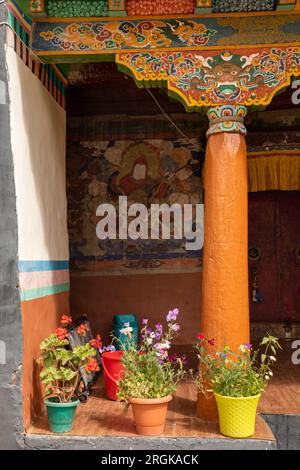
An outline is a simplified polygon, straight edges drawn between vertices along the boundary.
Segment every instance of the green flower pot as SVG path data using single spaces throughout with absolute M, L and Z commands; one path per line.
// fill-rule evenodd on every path
M 56 398 L 50 398 L 45 400 L 45 404 L 47 408 L 48 419 L 50 430 L 54 433 L 65 433 L 71 430 L 75 415 L 76 409 L 79 403 L 79 399 L 73 399 L 71 403 L 59 403 Z

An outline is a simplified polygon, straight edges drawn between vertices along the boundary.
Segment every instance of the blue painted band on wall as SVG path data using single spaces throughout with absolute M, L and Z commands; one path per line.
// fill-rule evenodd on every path
M 49 260 L 19 260 L 19 271 L 22 272 L 48 271 L 64 270 L 69 269 L 69 260 L 53 260 L 55 261 Z

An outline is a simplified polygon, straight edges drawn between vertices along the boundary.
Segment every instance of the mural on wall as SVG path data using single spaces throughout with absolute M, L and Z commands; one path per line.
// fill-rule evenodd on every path
M 131 269 L 147 272 L 173 272 L 177 269 L 191 271 L 199 270 L 201 263 L 201 251 L 185 251 L 185 240 L 150 240 L 98 240 L 96 233 L 96 226 L 100 219 L 96 214 L 96 210 L 99 205 L 106 202 L 113 204 L 118 212 L 119 196 L 128 196 L 128 206 L 133 203 L 142 203 L 149 208 L 152 203 L 160 204 L 164 203 L 195 204 L 202 202 L 201 168 L 199 153 L 199 144 L 196 138 L 187 142 L 182 139 L 172 139 L 166 140 L 152 139 L 150 140 L 85 141 L 69 143 L 68 180 L 70 254 L 73 271 L 96 271 L 102 274 L 129 273 Z

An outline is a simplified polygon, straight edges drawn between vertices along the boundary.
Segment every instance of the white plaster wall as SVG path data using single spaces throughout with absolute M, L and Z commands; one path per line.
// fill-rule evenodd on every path
M 11 47 L 6 48 L 6 58 L 9 80 L 9 88 L 11 123 L 11 137 L 15 176 L 17 204 L 19 248 L 19 260 L 65 260 L 69 259 L 68 246 L 65 156 L 66 128 L 66 113 L 56 102 L 40 81 L 25 65 Z

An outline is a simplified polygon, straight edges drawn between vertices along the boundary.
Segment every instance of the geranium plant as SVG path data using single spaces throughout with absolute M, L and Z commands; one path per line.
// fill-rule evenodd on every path
M 241 344 L 239 347 L 239 353 L 235 353 L 228 346 L 224 347 L 222 351 L 214 353 L 211 348 L 215 345 L 215 340 L 206 338 L 202 333 L 199 332 L 195 346 L 200 364 L 195 380 L 198 390 L 207 396 L 211 396 L 212 392 L 223 396 L 240 398 L 243 397 L 251 397 L 260 394 L 265 388 L 273 373 L 271 369 L 276 359 L 276 352 L 281 348 L 276 337 L 269 335 L 263 338 L 257 351 L 252 351 L 252 344 Z
M 126 341 L 127 350 L 124 350 L 122 361 L 124 368 L 124 373 L 118 382 L 118 399 L 128 404 L 130 398 L 135 398 L 154 399 L 168 396 L 174 392 L 179 382 L 185 373 L 184 366 L 187 360 L 186 356 L 179 357 L 175 354 L 169 355 L 172 340 L 176 337 L 180 329 L 177 319 L 179 310 L 176 308 L 168 312 L 166 319 L 167 324 L 165 332 L 162 323 L 157 323 L 153 329 L 149 325 L 148 319 L 142 320 L 141 339 L 140 345 L 136 348 L 134 344 L 132 329 L 129 324 L 124 326 L 122 333 L 127 336 L 128 341 Z
M 98 362 L 94 356 L 96 356 L 96 348 L 101 340 L 99 336 L 94 340 L 84 345 L 76 346 L 72 349 L 70 347 L 67 326 L 72 323 L 72 318 L 64 314 L 61 319 L 61 326 L 56 329 L 55 333 L 51 334 L 44 340 L 40 343 L 41 354 L 38 361 L 41 366 L 40 377 L 42 382 L 45 386 L 45 397 L 56 397 L 59 403 L 70 403 L 74 397 L 80 378 L 80 369 L 84 368 L 87 373 L 95 372 L 99 370 Z M 78 329 L 82 333 L 84 333 L 85 325 Z

